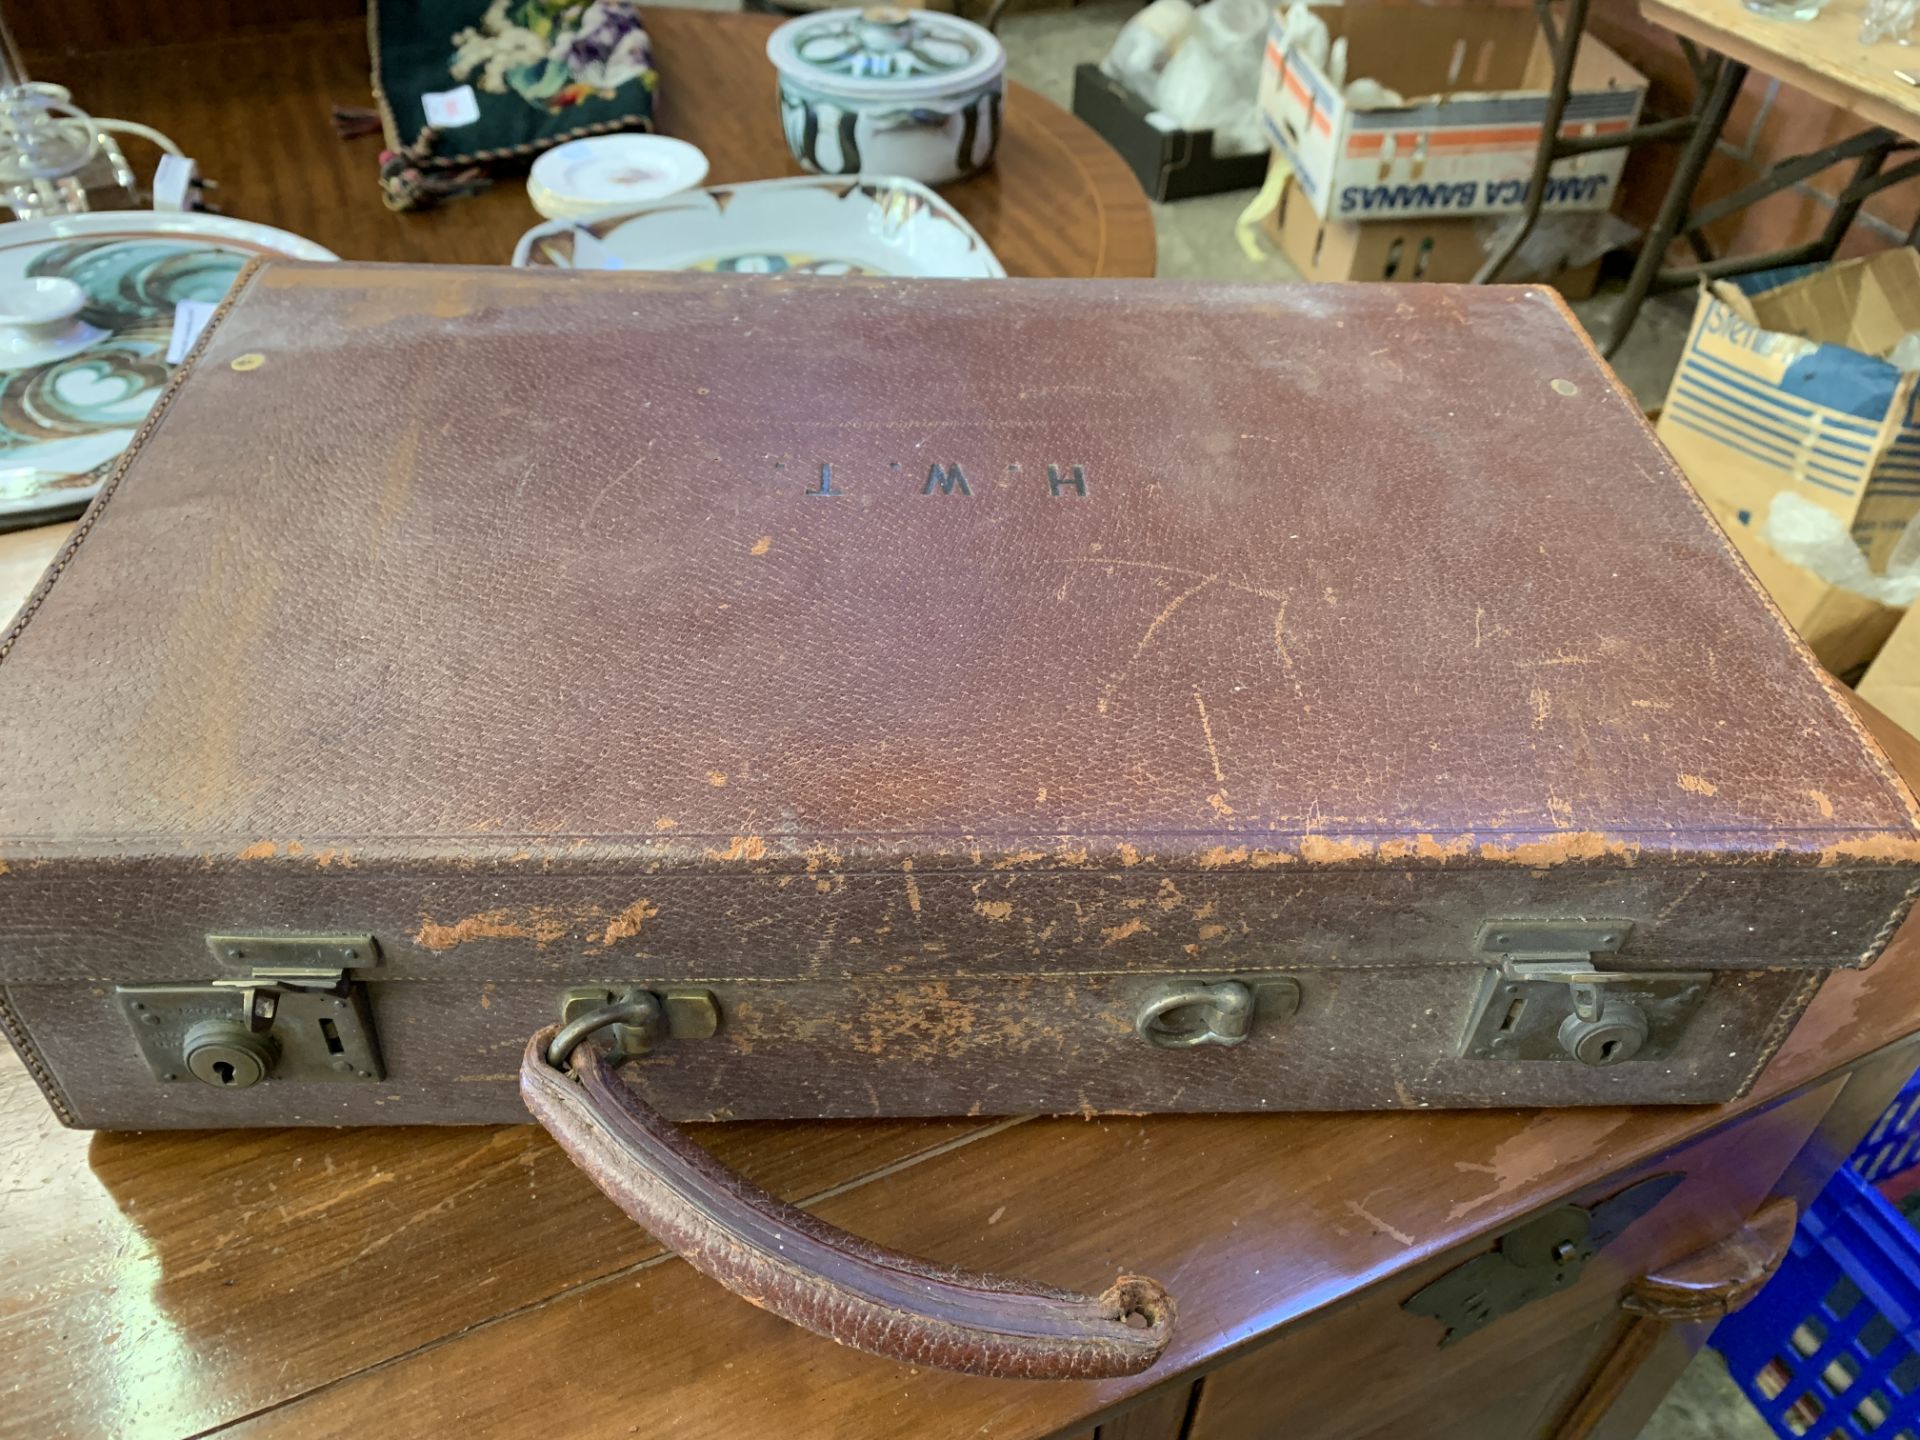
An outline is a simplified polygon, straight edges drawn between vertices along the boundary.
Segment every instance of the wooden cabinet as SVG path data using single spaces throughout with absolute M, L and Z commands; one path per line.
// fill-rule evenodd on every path
M 1654 1274 L 1712 1281 L 1719 1263 L 1737 1302 L 1759 1284 L 1752 1253 L 1759 1244 L 1778 1262 L 1799 1206 L 1810 1203 L 1829 1173 L 1920 1060 L 1920 1046 L 1900 1046 L 1779 1104 L 1749 1114 L 1671 1153 L 1642 1163 L 1573 1198 L 1593 1204 L 1647 1179 L 1680 1176 L 1670 1192 L 1591 1259 L 1572 1286 L 1514 1310 L 1472 1334 L 1443 1345 L 1439 1321 L 1403 1309 L 1406 1300 L 1436 1278 L 1495 1248 L 1497 1235 L 1454 1247 L 1387 1282 L 1341 1299 L 1185 1386 L 1164 1390 L 1099 1427 L 1100 1440 L 1595 1440 L 1632 1440 L 1682 1368 L 1711 1334 L 1712 1320 L 1639 1314 L 1624 1308 Z M 1756 1237 L 1747 1222 L 1758 1214 L 1768 1234 Z M 1744 1233 L 1746 1250 L 1725 1242 Z
M 1490 1248 L 1483 1242 L 1457 1247 L 1205 1376 L 1187 1440 L 1259 1440 L 1276 1435 L 1355 1440 L 1417 1435 L 1432 1440 L 1456 1435 L 1481 1440 L 1545 1435 L 1630 1324 L 1620 1302 L 1638 1276 L 1693 1253 L 1739 1227 L 1773 1193 L 1848 1083 L 1837 1079 L 1605 1182 L 1575 1201 L 1597 1202 L 1649 1177 L 1681 1175 L 1678 1185 L 1590 1260 L 1571 1287 L 1525 1305 L 1450 1344 L 1442 1344 L 1440 1322 L 1402 1309 L 1403 1302 L 1427 1283 Z

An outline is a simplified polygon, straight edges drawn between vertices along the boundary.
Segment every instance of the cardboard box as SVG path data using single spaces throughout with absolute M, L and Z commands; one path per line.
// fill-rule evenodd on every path
M 1823 665 L 1833 674 L 1845 680 L 1873 661 L 1906 613 L 1833 585 L 1774 552 L 1757 530 L 1766 517 L 1727 507 L 1706 495 L 1702 495 L 1767 592 Z
M 1451 218 L 1413 218 L 1367 222 L 1321 220 L 1295 177 L 1288 180 L 1275 210 L 1262 221 L 1269 240 L 1305 280 L 1338 281 L 1465 283 L 1471 281 L 1486 257 L 1486 238 L 1480 220 Z M 1594 292 L 1601 261 L 1597 259 L 1548 280 L 1568 299 L 1582 299 Z
M 1322 69 L 1295 48 L 1284 49 L 1283 19 L 1275 13 L 1259 92 L 1263 120 L 1322 218 L 1499 214 L 1521 209 L 1540 136 L 1552 74 L 1551 51 L 1531 9 L 1507 7 L 1404 8 L 1370 5 L 1315 7 L 1335 38 L 1348 40 L 1348 78 L 1370 78 L 1410 98 L 1400 106 L 1351 105 Z M 1645 96 L 1646 79 L 1590 34 L 1582 41 L 1561 133 L 1565 137 L 1623 132 L 1635 123 Z M 1551 169 L 1546 209 L 1609 209 L 1627 154 L 1615 149 L 1561 160 Z
M 1470 280 L 1485 257 L 1474 220 L 1406 218 L 1365 223 L 1321 219 L 1296 177 L 1288 180 L 1277 209 L 1267 218 L 1268 236 L 1303 278 L 1316 281 L 1364 281 L 1461 283 Z
M 1920 606 L 1909 610 L 1888 638 L 1857 687 L 1858 694 L 1912 735 L 1920 736 L 1920 617 Z
M 1667 396 L 1658 430 L 1698 490 L 1718 506 L 1751 515 L 1762 524 L 1774 494 L 1788 489 L 1843 519 L 1878 573 L 1920 505 L 1920 418 L 1914 413 L 1919 376 L 1876 358 L 1910 330 L 1920 329 L 1920 253 L 1902 247 L 1863 260 L 1771 271 L 1713 283 L 1700 297 L 1685 350 Z
M 1164 130 L 1147 121 L 1153 107 L 1130 89 L 1102 72 L 1095 63 L 1076 66 L 1072 108 L 1075 115 L 1087 123 L 1119 153 L 1153 201 L 1170 201 L 1260 185 L 1267 171 L 1268 154 L 1264 151 L 1241 156 L 1215 156 L 1211 132 Z

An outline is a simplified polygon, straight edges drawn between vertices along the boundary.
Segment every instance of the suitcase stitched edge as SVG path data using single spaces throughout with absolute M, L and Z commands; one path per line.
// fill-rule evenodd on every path
M 1814 971 L 1808 973 L 1786 1002 L 1779 1009 L 1762 1037 L 1755 1062 L 1739 1082 L 1728 1103 L 1744 1098 L 1779 1050 L 1830 973 L 1826 971 Z
M 221 322 L 264 264 L 265 257 L 255 257 L 244 266 L 189 353 L 177 369 L 97 495 L 0 640 L 0 662 L 4 662 L 102 514 L 144 444 L 163 421 L 177 393 L 210 344 Z M 73 1129 L 79 1125 L 50 1068 L 44 1062 L 4 989 L 0 989 L 0 1028 L 61 1123 Z
M 0 988 L 0 1032 L 5 1035 L 61 1123 L 69 1128 L 81 1128 L 50 1070 L 32 1043 L 25 1026 L 13 1008 L 5 990 Z

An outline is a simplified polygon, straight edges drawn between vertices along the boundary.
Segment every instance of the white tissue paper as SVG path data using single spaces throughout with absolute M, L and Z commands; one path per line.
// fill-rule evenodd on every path
M 1280 45 L 1283 52 L 1295 48 L 1316 67 L 1325 70 L 1330 56 L 1330 31 L 1324 19 L 1315 13 L 1299 0 L 1294 0 L 1285 14 Z
M 1603 257 L 1607 252 L 1630 245 L 1642 232 L 1622 217 L 1609 211 L 1542 213 L 1524 242 L 1500 274 L 1500 282 L 1512 284 L 1550 280 L 1564 271 L 1575 270 Z M 1500 215 L 1479 217 L 1475 229 L 1484 254 L 1491 256 L 1504 242 L 1508 231 L 1519 222 L 1514 216 Z
M 1780 557 L 1812 572 L 1827 583 L 1893 608 L 1905 608 L 1920 597 L 1920 517 L 1910 524 L 1890 554 L 1885 574 L 1874 574 L 1844 520 L 1816 504 L 1788 491 L 1775 493 L 1760 535 Z
M 1216 154 L 1252 154 L 1266 148 L 1256 104 L 1268 12 L 1259 0 L 1210 0 L 1194 12 L 1193 24 L 1161 76 L 1156 108 L 1181 130 L 1214 132 Z
M 1401 93 L 1365 76 L 1347 83 L 1343 94 L 1349 105 L 1367 108 L 1404 105 L 1405 101 Z
M 1151 104 L 1158 104 L 1160 79 L 1169 61 L 1183 43 L 1193 24 L 1194 6 L 1187 0 L 1155 0 L 1127 21 L 1106 57 L 1100 63 L 1100 70 Z
M 1153 106 L 1148 122 L 1165 131 L 1213 132 L 1215 155 L 1259 154 L 1268 143 L 1258 112 L 1257 97 L 1270 13 L 1262 0 L 1209 0 L 1196 8 L 1185 0 L 1155 0 L 1124 25 L 1099 68 Z M 1335 63 L 1334 80 L 1343 84 L 1346 42 L 1332 43 L 1325 20 L 1297 0 L 1283 19 L 1282 47 L 1296 45 L 1320 67 Z M 1397 92 L 1361 77 L 1344 87 L 1349 98 L 1370 105 L 1405 103 Z

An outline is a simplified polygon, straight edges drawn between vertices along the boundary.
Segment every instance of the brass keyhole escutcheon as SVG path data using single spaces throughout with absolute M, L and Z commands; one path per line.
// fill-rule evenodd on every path
M 201 1022 L 188 1031 L 183 1048 L 183 1060 L 189 1073 L 206 1084 L 223 1089 L 241 1089 L 257 1084 L 271 1073 L 274 1057 L 271 1041 L 253 1033 L 237 1021 L 216 1019 Z

